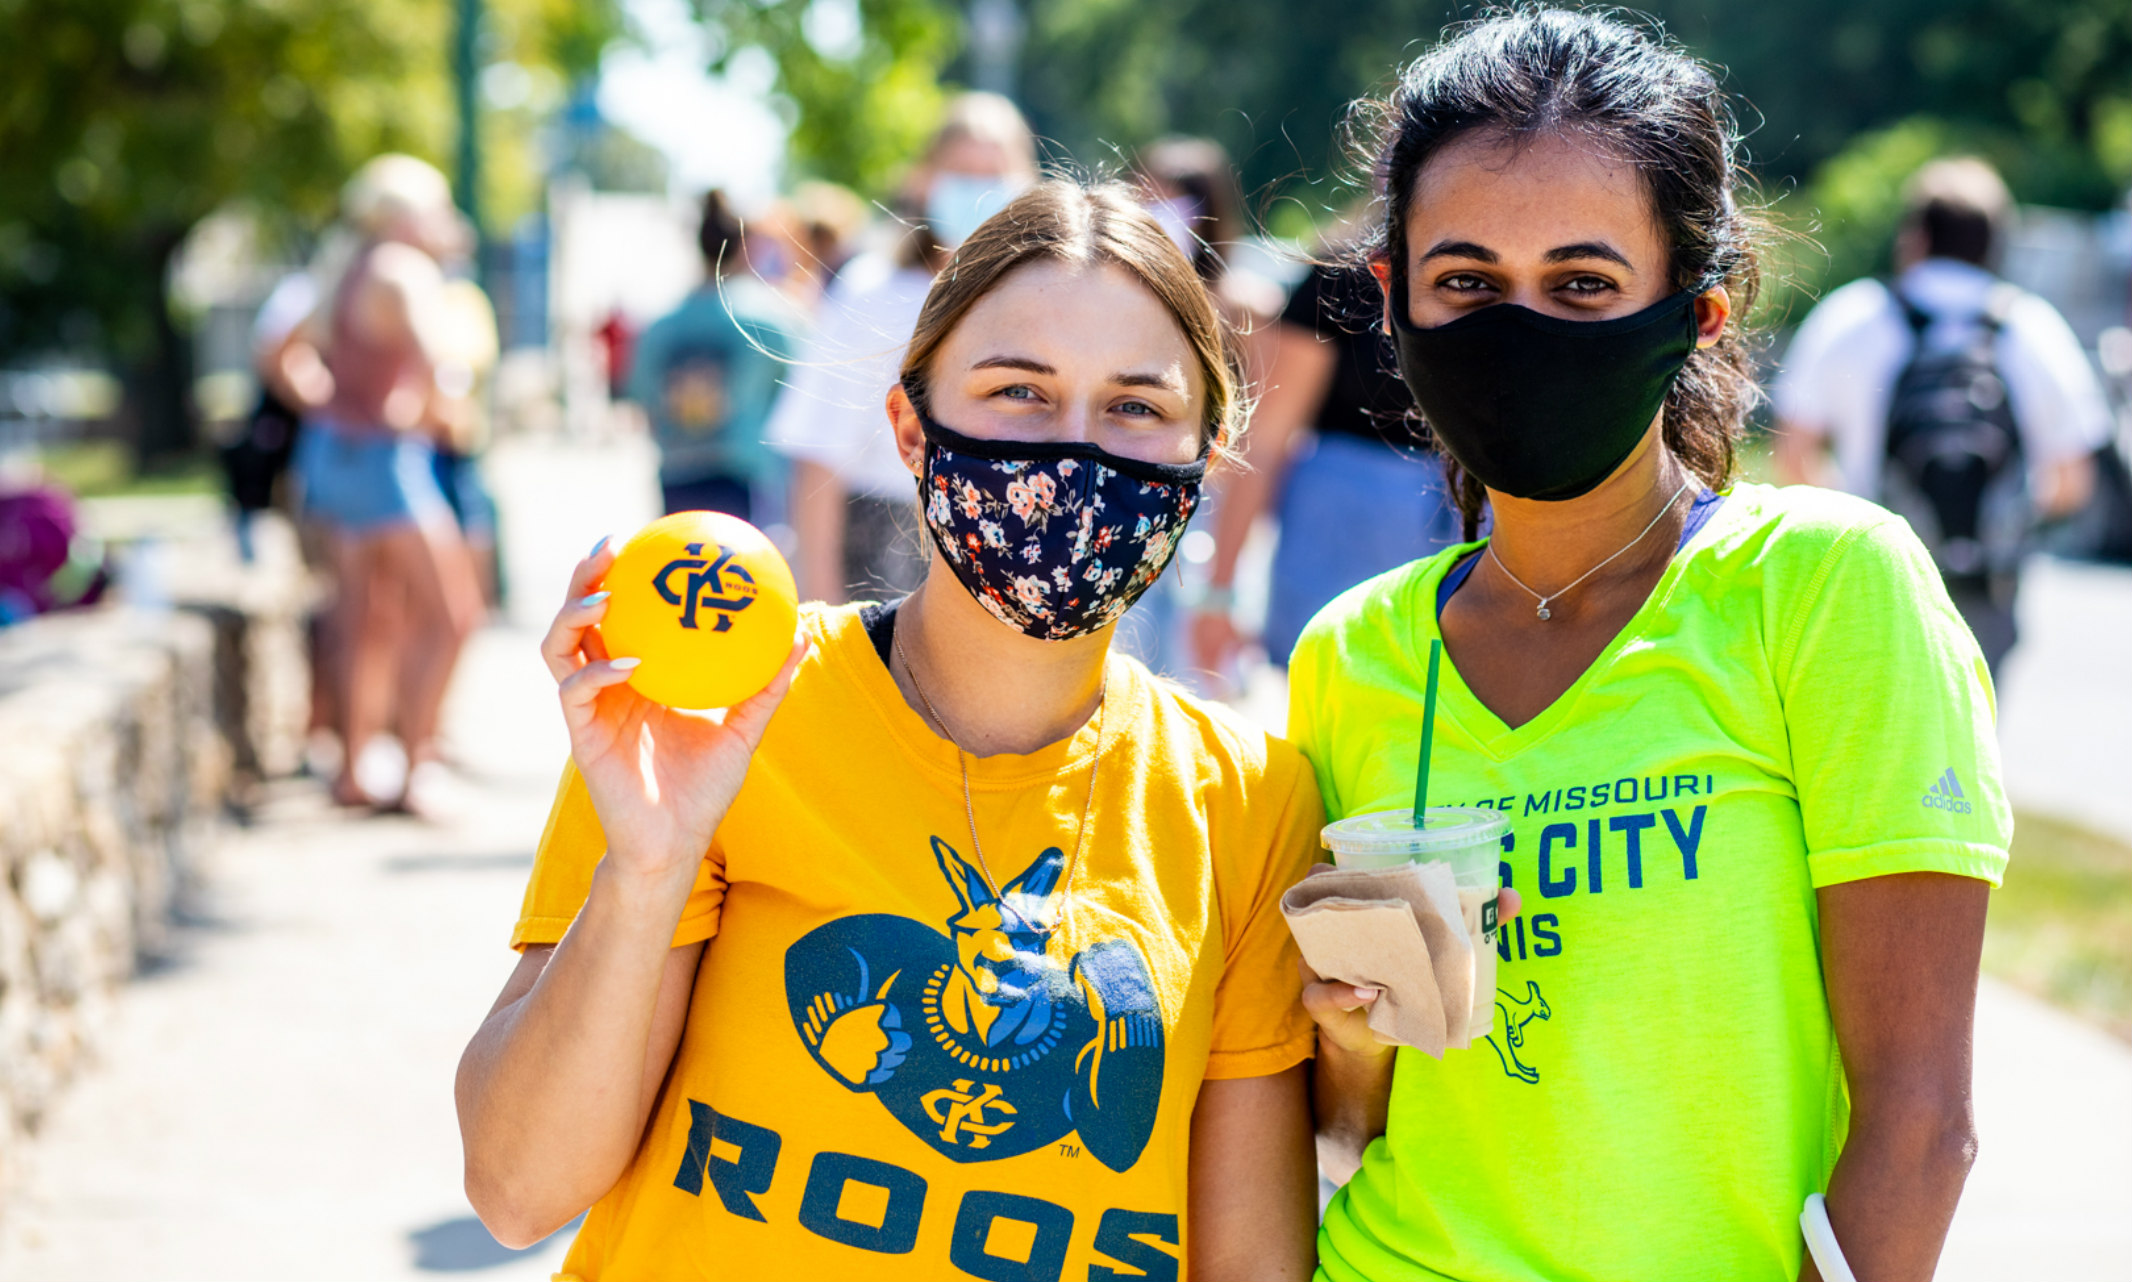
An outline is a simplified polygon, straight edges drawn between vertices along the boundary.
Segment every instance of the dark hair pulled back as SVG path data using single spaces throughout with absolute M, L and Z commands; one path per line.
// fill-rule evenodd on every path
M 1664 443 L 1706 484 L 1717 489 L 1731 481 L 1746 417 L 1761 396 L 1743 326 L 1758 294 L 1764 221 L 1735 195 L 1742 182 L 1738 126 L 1712 69 L 1666 40 L 1612 14 L 1524 6 L 1481 17 L 1408 65 L 1387 99 L 1358 105 L 1384 194 L 1386 218 L 1380 251 L 1396 273 L 1407 270 L 1406 226 L 1418 178 L 1429 161 L 1446 145 L 1477 130 L 1500 133 L 1512 146 L 1546 136 L 1573 136 L 1634 167 L 1642 177 L 1670 256 L 1673 289 L 1726 287 L 1733 316 L 1719 342 L 1692 355 L 1665 402 Z M 1485 500 L 1483 487 L 1445 455 L 1448 482 L 1472 538 Z

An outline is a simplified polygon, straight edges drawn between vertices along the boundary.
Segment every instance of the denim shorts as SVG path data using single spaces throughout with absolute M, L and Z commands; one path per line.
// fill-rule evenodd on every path
M 437 480 L 432 440 L 419 433 L 371 429 L 354 431 L 328 419 L 310 421 L 299 439 L 294 465 L 300 488 L 300 505 L 305 516 L 347 533 L 370 532 L 401 524 L 423 525 L 453 520 L 453 510 Z
M 1272 562 L 1268 607 L 1261 638 L 1271 661 L 1284 666 L 1307 621 L 1336 596 L 1363 581 L 1439 551 L 1459 541 L 1460 521 L 1446 495 L 1441 464 L 1435 455 L 1397 449 L 1347 435 L 1322 435 L 1290 469 L 1279 504 L 1279 539 Z

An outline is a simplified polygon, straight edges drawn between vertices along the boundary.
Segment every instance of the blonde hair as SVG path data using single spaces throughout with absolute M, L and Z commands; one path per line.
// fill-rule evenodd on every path
M 396 223 L 406 219 L 433 216 L 453 208 L 450 183 L 439 169 L 411 155 L 388 153 L 374 157 L 359 168 L 342 189 L 342 212 L 347 224 L 362 234 L 371 236 L 380 235 Z
M 935 159 L 951 145 L 964 139 L 996 144 L 1007 152 L 1021 170 L 1033 173 L 1036 166 L 1035 138 L 1026 119 L 1012 101 L 996 93 L 984 92 L 964 92 L 951 100 L 927 148 L 926 159 Z
M 1116 181 L 1092 185 L 1054 178 L 1031 187 L 984 223 L 956 251 L 933 285 L 918 318 L 901 370 L 901 383 L 924 410 L 931 366 L 940 348 L 970 310 L 1015 271 L 1028 263 L 1114 264 L 1128 272 L 1161 301 L 1181 329 L 1200 366 L 1207 391 L 1201 441 L 1227 454 L 1244 421 L 1243 380 L 1236 340 L 1192 264 L 1138 200 L 1133 189 Z

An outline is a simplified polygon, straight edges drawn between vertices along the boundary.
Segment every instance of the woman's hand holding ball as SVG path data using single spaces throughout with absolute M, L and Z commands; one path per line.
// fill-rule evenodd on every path
M 780 557 L 773 568 L 750 562 L 745 607 L 720 612 L 701 606 L 704 600 L 731 602 L 741 597 L 738 589 L 722 594 L 702 577 L 718 556 L 666 556 L 686 546 L 667 517 L 618 551 L 605 539 L 572 574 L 568 595 L 541 644 L 543 658 L 556 681 L 573 755 L 606 835 L 609 861 L 618 869 L 659 880 L 693 875 L 744 780 L 748 764 L 808 647 L 806 633 L 798 626 L 795 594 Z M 639 692 L 654 665 L 668 669 L 652 689 L 702 689 L 680 668 L 711 667 L 712 686 L 753 691 L 720 711 L 690 711 L 664 706 Z M 644 599 L 658 597 L 660 584 L 690 595 L 666 610 L 677 630 L 685 612 L 699 637 L 663 638 L 638 625 L 615 635 L 614 616 L 659 617 Z M 647 552 L 662 559 L 645 573 L 640 563 Z M 655 535 L 677 547 L 644 546 Z M 773 666 L 763 685 L 764 652 Z M 760 539 L 746 524 L 725 518 Z

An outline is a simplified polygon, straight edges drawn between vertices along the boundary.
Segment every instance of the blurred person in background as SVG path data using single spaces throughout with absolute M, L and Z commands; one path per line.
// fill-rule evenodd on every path
M 1877 500 L 1907 518 L 1934 555 L 1952 598 L 1995 671 L 2016 640 L 2014 605 L 2022 557 L 2030 550 L 2037 523 L 2070 516 L 2086 503 L 2094 487 L 2094 454 L 2108 439 L 2111 418 L 2101 387 L 2071 326 L 2048 302 L 2008 284 L 1995 274 L 2015 207 L 2001 177 L 1981 159 L 1951 157 L 1924 166 L 1909 182 L 1894 251 L 1896 274 L 1891 283 L 1865 278 L 1834 291 L 1807 316 L 1785 354 L 1775 388 L 1777 472 L 1784 482 L 1820 484 Z
M 628 386 L 628 396 L 644 410 L 660 455 L 659 475 L 665 512 L 713 509 L 759 524 L 781 520 L 786 470 L 782 460 L 762 438 L 785 362 L 790 361 L 801 318 L 795 306 L 752 272 L 755 237 L 745 231 L 722 192 L 705 195 L 698 240 L 705 266 L 705 281 L 674 310 L 647 328 L 638 343 Z
M 481 587 L 451 504 L 438 481 L 434 440 L 461 427 L 470 411 L 471 378 L 453 364 L 452 304 L 440 263 L 462 247 L 464 230 L 442 173 L 414 157 L 385 154 L 363 165 L 343 192 L 343 212 L 356 245 L 308 327 L 321 346 L 286 352 L 283 365 L 314 400 L 296 461 L 304 513 L 326 530 L 337 582 L 335 697 L 342 760 L 332 793 L 341 804 L 416 810 L 435 761 L 438 718 L 453 665 L 481 612 Z M 397 797 L 374 798 L 356 777 L 365 746 L 389 726 L 397 729 L 409 766 Z
M 1244 199 L 1235 168 L 1222 145 L 1208 138 L 1168 137 L 1150 143 L 1136 158 L 1135 173 L 1152 216 L 1191 262 L 1226 321 L 1244 340 L 1246 389 L 1263 373 L 1263 342 L 1256 337 L 1282 306 L 1281 285 L 1256 273 L 1237 268 L 1230 256 L 1250 232 Z M 1181 605 L 1185 590 L 1176 568 L 1172 568 L 1120 622 L 1119 645 L 1158 673 L 1191 683 L 1195 680 L 1180 630 Z
M 820 181 L 798 183 L 788 202 L 788 219 L 794 243 L 792 268 L 784 275 L 788 293 L 811 311 L 849 262 L 867 223 L 868 207 L 855 193 L 841 185 Z M 804 286 L 811 286 L 812 292 L 802 297 L 798 291 Z
M 1231 253 L 1250 234 L 1244 199 L 1236 170 L 1223 146 L 1209 138 L 1169 137 L 1150 144 L 1140 153 L 1135 166 L 1154 218 L 1191 261 L 1233 328 L 1248 335 L 1255 323 L 1274 317 L 1282 305 L 1281 286 L 1255 273 L 1236 268 Z
M 901 355 L 934 277 L 954 250 L 978 225 L 1036 180 L 1034 136 L 1018 110 L 999 94 L 969 93 L 956 97 L 905 187 L 904 202 L 916 215 L 893 260 L 870 254 L 854 259 L 840 271 L 823 302 L 816 329 L 771 415 L 766 437 L 793 465 L 789 514 L 798 544 L 794 567 L 801 597 L 839 604 L 855 594 L 899 596 L 917 587 L 928 563 L 908 476 L 880 416 L 883 399 L 896 381 Z
M 255 317 L 251 333 L 253 368 L 260 387 L 255 404 L 237 436 L 219 449 L 228 496 L 234 509 L 236 535 L 241 558 L 249 563 L 254 557 L 253 522 L 258 513 L 274 506 L 300 430 L 304 397 L 286 386 L 280 369 L 285 352 L 299 340 L 299 328 L 317 305 L 317 286 L 309 271 L 300 270 L 286 273 L 265 298 Z
M 1244 443 L 1251 467 L 1225 471 L 1213 514 L 1214 552 L 1190 628 L 1196 667 L 1213 674 L 1232 674 L 1246 638 L 1234 621 L 1234 583 L 1239 556 L 1258 518 L 1269 511 L 1277 512 L 1279 537 L 1274 554 L 1266 619 L 1259 639 L 1272 663 L 1283 668 L 1307 620 L 1348 587 L 1449 546 L 1461 534 L 1457 514 L 1446 493 L 1442 469 L 1397 372 L 1392 340 L 1383 328 L 1383 293 L 1365 263 L 1339 246 L 1337 236 L 1292 293 L 1278 320 L 1259 336 L 1263 387 Z
M 497 600 L 496 559 L 497 507 L 483 477 L 479 460 L 492 438 L 486 391 L 500 356 L 500 337 L 494 305 L 476 280 L 460 273 L 471 270 L 471 260 L 463 254 L 447 266 L 455 273 L 444 282 L 440 304 L 438 387 L 442 414 L 433 414 L 429 425 L 435 440 L 434 468 L 440 489 L 451 506 L 481 587 L 483 603 L 492 604 Z M 470 225 L 465 227 L 464 246 L 474 243 Z
M 319 268 L 345 267 L 345 257 L 329 249 L 316 267 L 287 273 L 273 288 L 255 316 L 252 334 L 254 369 L 260 384 L 259 400 L 241 438 L 223 448 L 222 459 L 234 507 L 240 553 L 247 562 L 253 558 L 253 518 L 276 500 L 277 480 L 295 466 L 305 420 L 311 412 L 331 399 L 333 386 L 321 353 L 325 338 L 318 332 Z M 322 739 L 334 740 L 329 751 L 338 752 L 337 731 L 341 719 L 336 596 L 314 601 L 306 621 L 307 665 L 310 675 L 308 736 L 315 745 Z M 307 568 L 330 583 L 332 560 L 326 532 L 317 520 L 298 522 L 299 549 Z M 300 476 L 290 476 L 290 484 L 279 487 L 292 509 L 300 502 Z M 307 769 L 338 770 L 339 761 L 311 763 L 307 753 Z

